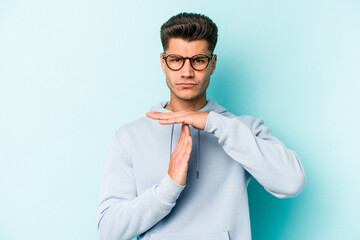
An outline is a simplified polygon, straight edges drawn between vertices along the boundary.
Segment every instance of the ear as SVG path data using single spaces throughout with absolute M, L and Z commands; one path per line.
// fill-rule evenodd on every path
M 162 53 L 160 53 L 161 66 L 164 73 L 165 73 L 166 65 L 165 67 L 166 64 L 164 59 L 163 58 Z
M 214 72 L 216 67 L 217 60 L 217 56 L 216 53 L 211 61 L 211 76 Z

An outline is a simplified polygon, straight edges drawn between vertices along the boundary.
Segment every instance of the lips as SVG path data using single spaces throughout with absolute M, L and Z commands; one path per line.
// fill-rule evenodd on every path
M 197 84 L 193 83 L 189 83 L 183 82 L 185 83 L 178 83 L 177 85 L 181 87 L 190 88 L 195 86 Z

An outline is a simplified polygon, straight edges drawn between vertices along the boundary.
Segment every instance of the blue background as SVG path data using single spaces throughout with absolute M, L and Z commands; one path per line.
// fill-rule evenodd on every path
M 218 56 L 218 64 L 208 91 L 208 96 L 238 115 L 243 114 L 262 118 L 275 135 L 302 158 L 307 173 L 307 187 L 297 198 L 280 200 L 270 195 L 254 180 L 249 186 L 249 193 L 253 240 L 276 239 L 282 240 L 325 239 L 357 239 L 360 235 L 359 221 L 360 179 L 359 169 L 360 97 L 360 2 L 355 0 L 299 1 L 170 1 L 16 0 L 0 0 L 0 224 L 0 239 L 62 240 L 67 239 L 96 239 L 96 212 L 101 173 L 113 133 L 122 124 L 144 116 L 151 106 L 170 97 L 160 65 L 159 54 L 162 50 L 159 34 L 160 25 L 173 15 L 183 11 L 204 13 L 212 18 L 219 28 L 219 38 L 215 52 Z

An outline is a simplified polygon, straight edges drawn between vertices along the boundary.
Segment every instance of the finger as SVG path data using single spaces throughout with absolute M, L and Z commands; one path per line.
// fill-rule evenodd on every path
M 182 149 L 184 144 L 185 144 L 185 141 L 186 137 L 184 131 L 185 133 L 184 127 L 182 127 L 182 131 L 180 137 L 174 150 L 174 154 L 176 154 L 180 152 L 181 152 Z
M 183 144 L 181 149 L 183 154 L 183 155 L 188 156 L 192 149 L 192 138 L 190 134 L 190 129 L 188 125 L 187 124 L 183 124 L 184 132 L 184 136 L 185 136 L 183 140 L 184 144 Z
M 156 119 L 167 119 L 167 117 L 168 115 L 163 113 L 153 112 L 147 112 L 146 115 L 151 118 Z
M 190 128 L 188 124 L 183 124 L 185 132 L 185 136 L 190 136 Z
M 183 116 L 187 114 L 187 112 L 177 112 L 165 113 L 151 112 L 147 112 L 146 115 L 151 118 L 154 119 L 158 120 L 162 119 L 163 120 L 170 119 L 176 117 Z
M 189 128 L 186 124 L 183 124 L 182 127 L 180 137 L 178 142 L 182 141 L 180 142 L 183 142 L 180 144 L 185 145 L 186 143 L 186 139 L 188 135 L 189 137 L 189 131 L 188 133 L 186 129 Z
M 189 111 L 185 111 L 171 112 L 158 112 L 151 111 L 147 112 L 147 114 L 157 116 L 157 115 L 162 116 L 174 116 L 172 115 L 176 116 L 183 115 L 187 113 L 189 113 Z
M 188 161 L 192 151 L 192 140 L 191 136 L 189 136 L 185 138 L 181 145 L 180 144 L 177 152 L 177 156 L 180 158 L 178 159 L 183 159 L 184 161 Z
M 176 147 L 174 151 L 175 153 L 180 153 L 178 154 L 183 155 L 183 152 L 186 151 L 187 137 L 189 136 L 189 132 L 186 131 L 186 127 L 189 128 L 189 127 L 184 124 L 182 126 L 181 134 L 178 142 Z M 176 152 L 175 151 L 176 149 Z
M 186 117 L 181 116 L 179 117 L 167 119 L 163 119 L 159 120 L 159 123 L 163 125 L 174 124 L 179 123 L 183 123 L 188 124 L 187 119 Z
M 192 138 L 193 137 L 189 136 L 185 139 L 186 143 L 183 147 L 182 150 L 183 151 L 182 154 L 184 158 L 189 159 L 190 156 L 192 151 Z
M 183 124 L 182 127 L 180 136 L 179 141 L 182 140 L 182 142 L 185 138 L 186 136 L 185 132 L 186 134 L 185 129 L 185 124 Z
M 186 153 L 190 155 L 192 150 L 192 137 L 190 136 L 188 137 L 187 138 L 187 144 L 188 142 L 187 146 Z

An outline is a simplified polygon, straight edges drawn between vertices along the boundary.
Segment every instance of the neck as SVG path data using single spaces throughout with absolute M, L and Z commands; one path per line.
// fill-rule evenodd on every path
M 206 95 L 202 95 L 204 96 L 201 96 L 197 99 L 190 100 L 186 100 L 180 99 L 176 97 L 171 96 L 171 98 L 170 102 L 165 108 L 173 112 L 186 111 L 197 111 L 203 108 L 207 103 L 206 99 Z

